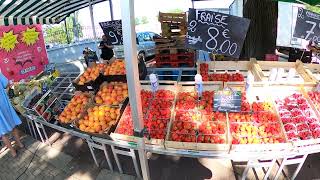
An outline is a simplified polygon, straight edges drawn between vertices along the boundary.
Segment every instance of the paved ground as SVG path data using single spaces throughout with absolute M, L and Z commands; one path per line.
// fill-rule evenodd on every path
M 50 136 L 50 141 L 54 142 L 52 147 L 35 140 L 29 136 L 24 135 L 23 141 L 27 148 L 18 150 L 18 158 L 12 158 L 8 150 L 3 149 L 0 153 L 0 180 L 10 180 L 16 179 L 20 176 L 19 180 L 44 179 L 49 180 L 53 179 L 88 180 L 94 179 L 101 180 L 137 180 L 131 159 L 124 157 L 120 157 L 121 164 L 126 175 L 117 173 L 117 169 L 114 160 L 112 161 L 116 172 L 112 172 L 108 170 L 106 161 L 102 152 L 96 151 L 100 167 L 96 167 L 91 157 L 91 155 L 86 143 L 79 139 L 63 133 L 58 133 L 48 129 Z M 239 179 L 245 166 L 241 165 L 232 166 L 231 162 L 227 160 L 203 159 L 186 158 L 180 157 L 153 155 L 149 161 L 151 180 L 205 180 L 209 179 L 228 180 Z M 297 178 L 299 180 L 311 180 L 320 178 L 320 171 L 319 173 L 320 161 L 319 154 L 315 154 L 309 156 L 300 173 Z M 290 166 L 289 168 L 285 168 L 285 172 L 290 176 L 296 166 Z M 256 172 L 258 179 L 262 179 L 264 174 L 260 168 Z M 253 180 L 257 179 L 251 169 L 247 179 Z M 274 166 L 271 177 L 275 176 L 276 170 Z M 280 179 L 285 179 L 283 174 Z

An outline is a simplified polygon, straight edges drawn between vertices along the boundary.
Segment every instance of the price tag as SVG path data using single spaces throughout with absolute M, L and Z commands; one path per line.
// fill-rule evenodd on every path
M 297 38 L 305 39 L 307 40 L 311 40 L 315 42 L 320 42 L 320 14 L 301 8 L 298 9 L 296 25 L 295 27 L 293 36 Z
M 212 11 L 207 11 L 195 9 L 189 9 L 188 20 L 188 32 L 186 37 L 186 41 L 187 47 L 206 51 L 211 52 L 215 54 L 220 54 L 236 58 L 240 57 L 241 50 L 249 27 L 250 21 L 249 19 L 239 17 Z
M 120 20 L 116 20 L 112 21 L 102 22 L 99 23 L 104 33 L 108 38 L 106 43 L 109 45 L 122 45 L 123 43 L 122 26 L 122 21 Z
M 318 83 L 316 87 L 316 91 L 320 92 L 320 83 Z
M 93 87 L 91 86 L 87 86 L 88 91 L 89 90 L 93 90 Z
M 132 147 L 137 147 L 137 143 L 133 142 L 128 142 L 128 145 Z
M 241 110 L 241 91 L 233 91 L 229 88 L 226 89 L 222 91 L 218 91 L 214 96 L 214 102 L 213 106 L 214 111 L 225 112 L 240 112 Z

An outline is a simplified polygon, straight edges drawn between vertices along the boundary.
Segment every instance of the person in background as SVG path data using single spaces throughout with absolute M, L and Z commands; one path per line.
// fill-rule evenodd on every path
M 141 80 L 145 80 L 145 79 L 147 75 L 147 68 L 145 62 L 143 58 L 138 58 L 138 62 L 139 78 Z
M 89 67 L 93 64 L 95 64 L 98 60 L 99 62 L 98 56 L 97 58 L 96 52 L 91 49 L 87 47 L 83 50 L 83 56 L 85 60 L 87 67 Z
M 111 46 L 107 45 L 107 36 L 103 35 L 102 37 L 102 41 L 100 42 L 99 49 L 101 49 L 101 56 L 100 56 L 103 61 L 108 63 L 110 59 L 114 56 L 113 47 L 114 46 Z
M 12 132 L 17 144 L 21 149 L 25 146 L 21 143 L 18 130 L 14 127 L 21 124 L 21 121 L 19 117 L 15 111 L 9 99 L 6 91 L 7 89 L 8 84 L 8 80 L 0 71 L 0 99 L 1 97 L 0 106 L 0 134 L 2 138 L 2 140 L 10 151 L 13 157 L 17 157 L 17 153 L 16 151 L 12 146 L 7 134 L 11 132 Z

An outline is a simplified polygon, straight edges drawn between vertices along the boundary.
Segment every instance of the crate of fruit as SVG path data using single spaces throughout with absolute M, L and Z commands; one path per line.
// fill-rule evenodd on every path
M 146 81 L 141 81 L 141 101 L 142 105 L 143 117 L 144 126 L 147 130 L 145 142 L 148 144 L 163 146 L 164 142 L 165 136 L 167 132 L 168 125 L 172 117 L 174 102 L 176 94 L 176 82 L 168 81 L 159 81 L 159 89 L 154 93 L 152 93 L 151 88 L 150 82 Z M 137 142 L 137 138 L 133 136 L 133 122 L 131 114 L 131 109 L 129 105 L 125 110 L 114 133 L 111 134 L 111 137 L 115 140 L 120 140 L 133 142 Z
M 205 82 L 203 85 L 203 92 L 200 99 L 195 91 L 194 83 L 178 83 L 178 93 L 175 105 L 175 112 L 171 122 L 170 123 L 165 143 L 166 147 L 180 149 L 203 150 L 228 151 L 230 146 L 228 136 L 228 124 L 226 118 L 226 113 L 213 112 L 213 103 L 214 91 L 224 88 L 222 82 Z
M 303 66 L 303 64 L 301 61 L 293 62 L 285 62 L 263 61 L 258 61 L 254 59 L 251 59 L 252 65 L 252 70 L 259 82 L 260 81 L 264 82 L 268 82 L 271 84 L 298 84 L 313 85 L 316 83 L 310 77 Z
M 96 103 L 98 105 L 120 106 L 125 102 L 128 96 L 128 88 L 127 83 L 121 82 L 105 82 L 100 85 L 99 89 L 96 94 L 94 98 L 94 103 Z
M 228 113 L 228 119 L 230 126 L 230 137 L 232 141 L 231 151 L 234 152 L 244 152 L 242 151 L 251 152 L 279 151 L 287 150 L 291 148 L 291 144 L 287 140 L 284 131 L 283 127 L 280 121 L 271 97 L 267 95 L 268 89 L 262 86 L 254 87 L 251 91 L 247 92 L 242 91 L 242 95 L 241 112 L 236 112 Z
M 96 91 L 98 90 L 100 85 L 103 81 L 103 75 L 99 72 L 102 72 L 105 66 L 104 64 L 98 64 L 98 65 L 91 67 L 87 68 L 83 74 L 82 74 L 77 78 L 72 83 L 76 90 L 85 92 L 88 91 Z
M 93 95 L 92 93 L 84 92 L 76 92 L 66 107 L 65 106 L 61 114 L 55 118 L 60 122 L 58 123 L 65 125 L 73 123 L 73 121 L 80 118 L 81 116 L 93 102 Z
M 298 87 L 291 87 L 283 88 L 273 87 L 274 91 L 277 91 L 277 93 L 273 95 L 278 114 L 283 125 L 288 141 L 293 143 L 294 147 L 300 150 L 308 150 L 308 148 L 312 148 L 316 147 L 319 148 L 320 138 L 320 125 L 319 118 L 316 112 L 317 111 L 314 106 L 312 94 L 309 98 L 307 93 L 303 90 Z
M 103 81 L 110 82 L 115 82 L 113 81 L 120 82 L 126 82 L 126 75 L 125 64 L 125 60 L 121 59 L 116 59 L 108 65 L 104 67 L 104 68 L 102 71 L 103 77 Z
M 304 63 L 303 66 L 305 69 L 308 76 L 309 74 L 310 79 L 316 83 L 318 83 L 320 80 L 320 65 L 318 64 L 314 64 Z
M 124 111 L 126 104 L 120 107 L 114 107 L 106 105 L 97 105 L 91 104 L 84 113 L 82 113 L 80 118 L 73 121 L 73 126 L 77 131 L 82 132 L 83 132 L 90 135 L 104 138 L 111 139 L 110 134 L 112 132 L 113 132 L 117 125 L 120 119 L 121 115 Z
M 214 81 L 233 82 L 242 82 L 246 79 L 247 75 L 250 70 L 251 66 L 251 62 L 249 61 L 212 61 L 210 62 L 198 62 L 197 65 L 197 73 L 202 75 L 203 81 Z

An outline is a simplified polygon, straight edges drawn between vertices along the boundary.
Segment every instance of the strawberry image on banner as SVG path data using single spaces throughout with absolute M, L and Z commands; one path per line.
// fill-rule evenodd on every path
M 12 25 L 10 26 L 0 26 L 0 68 L 2 73 L 11 81 L 16 81 L 26 80 L 32 77 L 37 75 L 43 71 L 45 67 L 48 63 L 48 59 L 43 36 L 41 25 Z

